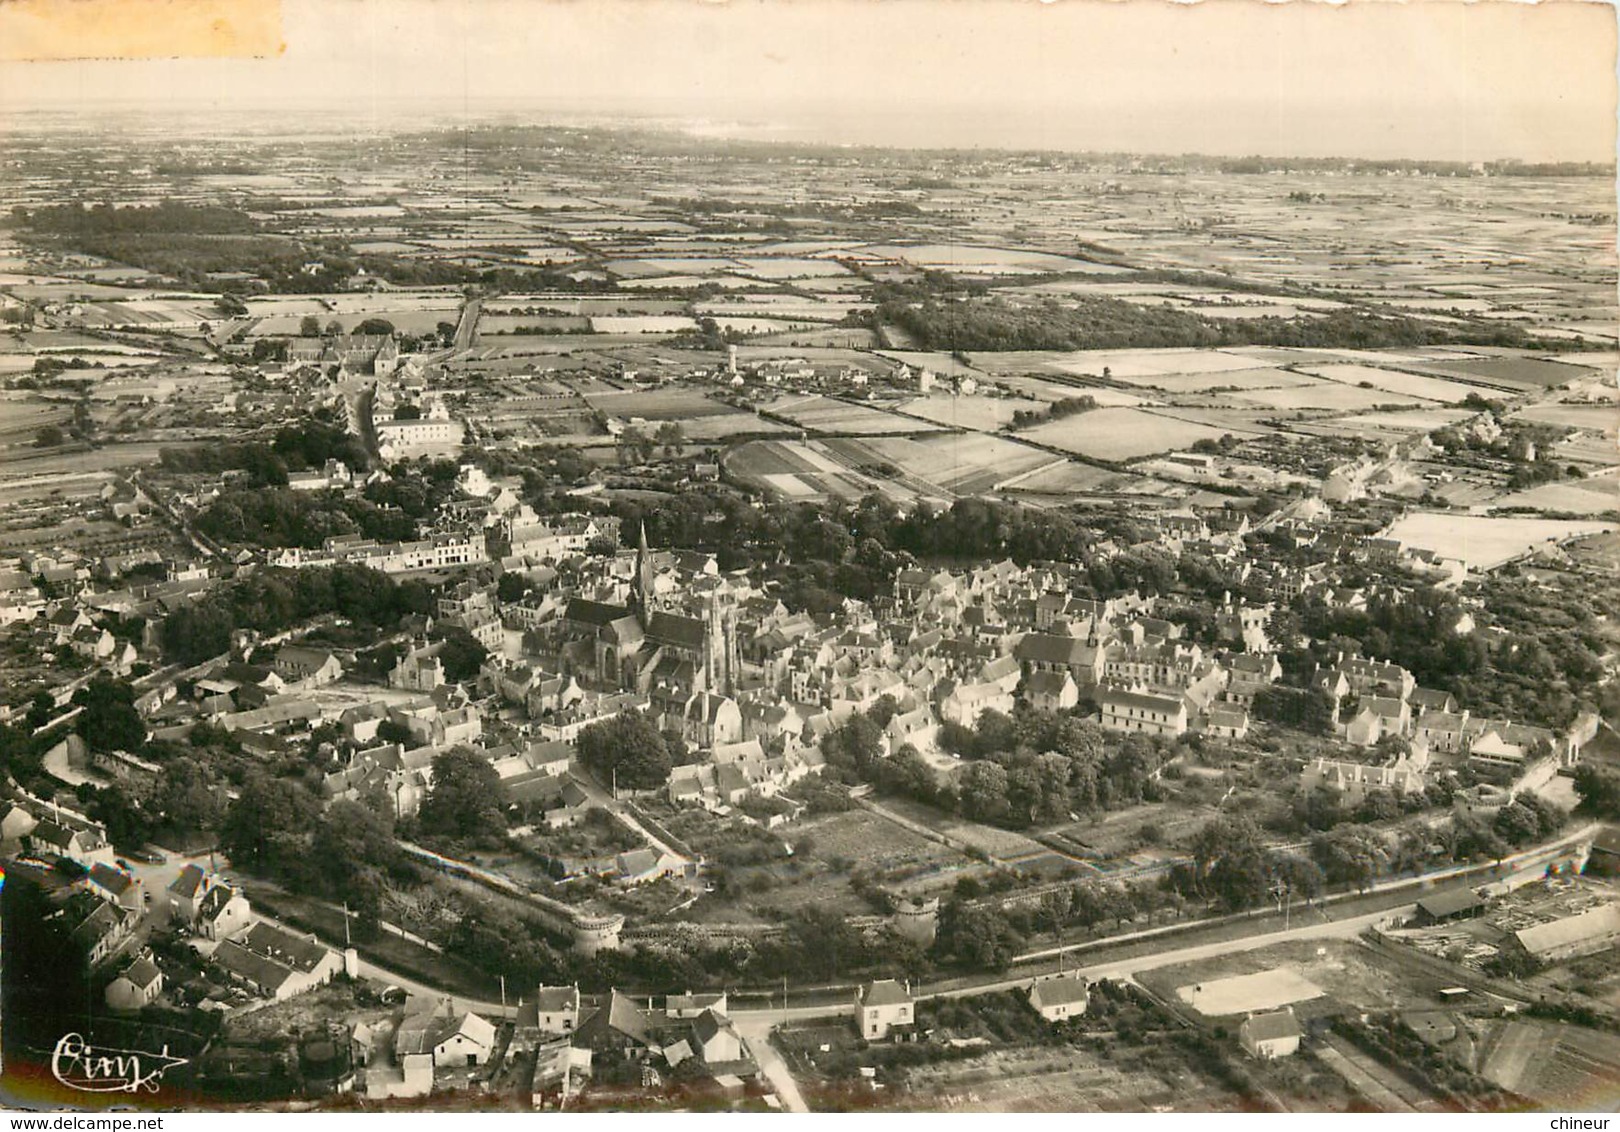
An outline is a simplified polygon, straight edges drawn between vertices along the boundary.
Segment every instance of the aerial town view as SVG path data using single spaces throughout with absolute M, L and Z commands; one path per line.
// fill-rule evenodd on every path
M 1136 147 L 814 139 L 632 115 L 249 112 L 244 106 L 7 110 L 0 99 L 0 866 L 4 871 L 3 1059 L 9 1103 L 328 1111 L 1477 1112 L 1612 1109 L 1620 1102 L 1620 367 L 1614 163 L 1565 154 L 1303 156 L 1145 139 Z M 148 1080 L 100 1095 L 107 1050 L 140 1053 Z

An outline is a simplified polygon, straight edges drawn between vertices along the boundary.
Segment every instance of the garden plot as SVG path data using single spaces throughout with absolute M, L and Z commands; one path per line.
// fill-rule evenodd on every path
M 1161 416 L 1133 408 L 1104 408 L 1038 425 L 1019 434 L 1038 443 L 1090 458 L 1108 461 L 1125 461 L 1187 448 L 1200 439 L 1218 440 L 1224 433 L 1220 429 Z
M 1274 968 L 1269 970 L 1177 987 L 1176 994 L 1180 1000 L 1207 1017 L 1216 1017 L 1271 1010 L 1320 997 L 1324 992 L 1308 979 L 1287 968 Z
M 1333 381 L 1356 386 L 1369 385 L 1377 389 L 1449 404 L 1460 402 L 1470 394 L 1480 393 L 1478 388 L 1460 383 L 1357 364 L 1336 364 L 1306 368 L 1304 372 Z

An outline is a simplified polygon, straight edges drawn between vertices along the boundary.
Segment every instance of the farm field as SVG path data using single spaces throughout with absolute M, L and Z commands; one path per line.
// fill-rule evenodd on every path
M 1369 389 L 1322 380 L 1311 385 L 1280 389 L 1256 390 L 1231 394 L 1233 400 L 1280 410 L 1324 409 L 1345 412 L 1356 412 L 1382 405 L 1417 405 L 1422 403 L 1418 398 L 1376 389 Z
M 1471 393 L 1481 393 L 1478 388 L 1461 383 L 1351 363 L 1308 367 L 1304 372 L 1340 383 L 1359 386 L 1366 383 L 1377 389 L 1448 404 L 1459 403 Z
M 1150 496 L 1179 497 L 1186 495 L 1186 488 L 1133 473 L 1112 471 L 1070 462 L 1047 467 L 1018 482 L 1013 490 L 1023 493 L 1050 495 L 1124 494 Z
M 1493 509 L 1532 508 L 1538 511 L 1588 515 L 1600 515 L 1620 510 L 1620 483 L 1612 475 L 1578 480 L 1549 483 L 1498 498 L 1493 503 Z
M 1396 539 L 1405 547 L 1416 547 L 1463 559 L 1471 570 L 1489 570 L 1545 543 L 1613 529 L 1615 524 L 1585 521 L 1469 515 L 1429 512 L 1417 512 L 1399 519 L 1384 532 L 1385 537 Z
M 1221 350 L 1185 349 L 1153 350 L 1083 351 L 1064 356 L 1057 355 L 1047 364 L 1055 370 L 1080 376 L 1103 377 L 1105 368 L 1110 378 L 1123 381 L 1174 374 L 1216 374 L 1226 371 L 1250 370 L 1255 368 L 1253 358 Z
M 707 397 L 701 390 L 690 388 L 672 388 L 656 390 L 596 390 L 582 391 L 582 396 L 591 408 L 614 416 L 627 418 L 638 417 L 650 420 L 687 420 L 708 416 L 718 416 L 740 412 L 730 406 Z
M 741 315 L 708 315 L 722 330 L 750 336 L 819 328 L 835 316 L 829 315 L 827 319 L 819 321 L 812 320 Z
M 812 431 L 874 435 L 931 431 L 940 427 L 928 422 L 904 418 L 879 409 L 818 396 L 786 395 L 762 407 L 765 410 Z
M 962 274 L 1025 275 L 1069 272 L 1101 275 L 1127 273 L 1129 269 L 1109 266 L 1042 252 L 985 246 L 949 244 L 926 244 L 917 246 L 875 245 L 861 249 L 864 253 L 896 260 L 918 267 L 936 268 Z
M 747 443 L 728 453 L 723 460 L 730 474 L 792 501 L 835 498 L 853 500 L 877 490 L 898 503 L 909 504 L 917 494 L 892 478 L 872 479 L 858 472 L 831 454 L 824 444 L 814 442 L 761 440 Z
M 538 315 L 506 314 L 494 315 L 483 312 L 478 319 L 478 334 L 485 335 L 532 333 L 554 334 L 567 333 L 588 333 L 591 329 L 590 320 L 584 316 L 568 315 Z
M 1223 431 L 1212 427 L 1172 419 L 1133 408 L 1103 408 L 1094 411 L 1042 424 L 1018 434 L 1039 443 L 1090 458 L 1108 461 L 1125 461 L 1189 447 L 1199 439 L 1219 439 Z
M 858 466 L 874 463 L 888 463 L 896 466 L 904 475 L 923 480 L 955 495 L 974 495 L 994 490 L 999 483 L 1056 461 L 1052 455 L 999 437 L 978 434 L 941 436 L 915 440 L 904 438 L 880 438 L 868 440 L 837 439 L 829 441 L 826 446 Z
M 981 432 L 995 432 L 1010 424 L 1016 411 L 1040 411 L 1048 403 L 1027 398 L 995 398 L 982 396 L 932 395 L 907 402 L 900 406 L 905 413 L 953 428 Z
M 1620 1099 L 1620 1037 L 1583 1027 L 1549 1022 L 1516 1020 L 1502 1023 L 1491 1036 L 1480 1073 L 1498 1085 L 1552 1109 L 1610 1111 Z
M 1314 383 L 1312 378 L 1282 368 L 1263 368 L 1224 370 L 1208 373 L 1170 374 L 1129 376 L 1114 375 L 1114 379 L 1136 386 L 1177 394 L 1203 393 L 1213 390 L 1233 390 L 1274 389 L 1308 386 Z
M 1421 409 L 1416 409 L 1356 415 L 1333 419 L 1321 423 L 1331 425 L 1345 426 L 1349 429 L 1362 428 L 1419 432 L 1431 432 L 1474 415 L 1471 410 L 1455 409 Z
M 1423 368 L 1445 374 L 1496 382 L 1527 389 L 1550 388 L 1590 376 L 1590 372 L 1586 367 L 1528 357 L 1482 357 L 1430 362 Z
M 1556 425 L 1597 432 L 1612 438 L 1620 428 L 1620 408 L 1613 404 L 1545 404 L 1530 407 L 1511 414 L 1511 419 Z
M 688 316 L 668 315 L 591 315 L 590 319 L 593 332 L 605 334 L 670 334 L 697 329 L 697 322 Z

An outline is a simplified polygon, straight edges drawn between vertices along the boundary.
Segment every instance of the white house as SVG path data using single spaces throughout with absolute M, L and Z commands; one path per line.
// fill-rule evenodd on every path
M 1088 1007 L 1089 995 L 1086 979 L 1076 976 L 1061 976 L 1056 978 L 1035 982 L 1030 989 L 1029 999 L 1031 1005 L 1047 1022 L 1058 1022 L 1083 1015 Z
M 894 1027 L 914 1025 L 914 999 L 907 988 L 893 979 L 875 981 L 856 990 L 855 1007 L 861 1036 L 869 1041 L 885 1039 Z
M 1290 1007 L 1281 1010 L 1251 1015 L 1240 1025 L 1239 1040 L 1244 1050 L 1252 1056 L 1264 1060 L 1289 1056 L 1298 1051 L 1302 1033 L 1298 1021 Z

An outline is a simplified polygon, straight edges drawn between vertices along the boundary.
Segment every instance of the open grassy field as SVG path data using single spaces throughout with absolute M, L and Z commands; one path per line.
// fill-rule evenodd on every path
M 1514 517 L 1501 517 L 1428 512 L 1416 512 L 1398 520 L 1383 534 L 1408 546 L 1431 550 L 1466 561 L 1470 570 L 1489 570 L 1541 544 L 1614 528 L 1614 524 L 1600 522 Z
M 1227 1016 L 1267 1011 L 1322 996 L 1322 989 L 1288 967 L 1272 969 L 1185 985 L 1175 989 L 1179 1000 L 1207 1017 Z
M 1019 434 L 1036 442 L 1087 457 L 1109 461 L 1125 461 L 1189 447 L 1199 439 L 1219 439 L 1223 431 L 1211 427 L 1168 418 L 1133 408 L 1106 408 L 1044 423 Z

